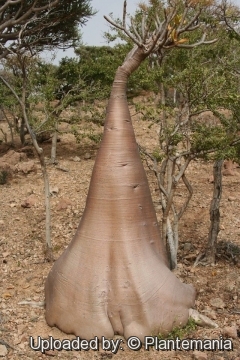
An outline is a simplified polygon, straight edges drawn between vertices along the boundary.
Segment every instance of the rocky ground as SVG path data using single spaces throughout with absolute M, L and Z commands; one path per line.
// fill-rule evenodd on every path
M 194 266 L 197 257 L 203 250 L 206 244 L 209 226 L 209 209 L 213 187 L 211 182 L 212 164 L 198 161 L 191 164 L 188 170 L 188 177 L 194 189 L 194 195 L 180 225 L 180 245 L 177 274 L 183 281 L 194 284 L 198 294 L 195 308 L 216 322 L 219 327 L 214 329 L 198 327 L 184 335 L 185 338 L 209 339 L 230 338 L 233 345 L 233 351 L 207 351 L 203 352 L 142 350 L 136 351 L 130 350 L 125 342 L 116 354 L 101 349 L 97 351 L 47 351 L 45 355 L 38 351 L 32 350 L 29 345 L 30 335 L 36 341 L 38 336 L 47 339 L 51 336 L 55 339 L 73 339 L 56 328 L 51 328 L 45 323 L 43 302 L 45 279 L 52 265 L 45 261 L 44 246 L 45 217 L 43 191 L 43 180 L 38 160 L 29 147 L 19 151 L 23 154 L 13 152 L 2 145 L 0 149 L 1 160 L 5 157 L 12 169 L 12 178 L 6 184 L 0 185 L 0 265 L 1 269 L 0 286 L 1 291 L 0 304 L 0 355 L 8 359 L 43 359 L 50 357 L 65 359 L 174 359 L 212 359 L 216 360 L 229 359 L 240 359 L 240 220 L 240 168 L 235 168 L 235 176 L 223 177 L 223 193 L 221 205 L 221 227 L 216 266 Z M 84 209 L 91 173 L 96 155 L 97 147 L 87 143 L 77 144 L 71 135 L 63 135 L 58 146 L 58 165 L 47 165 L 51 188 L 52 236 L 54 255 L 57 259 L 73 237 Z M 134 124 L 138 142 L 149 149 L 155 148 L 153 128 L 149 129 L 147 124 L 135 119 Z M 156 180 L 150 170 L 146 167 L 154 203 L 159 221 L 161 221 L 161 211 Z M 178 189 L 179 202 L 185 194 L 181 184 Z M 46 143 L 43 147 L 47 158 L 50 153 L 50 144 Z

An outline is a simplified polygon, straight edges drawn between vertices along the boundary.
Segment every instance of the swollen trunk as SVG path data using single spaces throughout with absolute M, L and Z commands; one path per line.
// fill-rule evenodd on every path
M 156 217 L 145 172 L 139 155 L 126 98 L 126 85 L 128 76 L 136 69 L 143 59 L 141 51 L 137 50 L 117 71 L 108 105 L 103 139 L 95 162 L 85 209 L 75 237 L 62 255 L 53 266 L 46 283 L 46 319 L 50 326 L 56 325 L 65 332 L 72 333 L 88 340 L 96 336 L 112 337 L 115 333 L 128 337 L 134 335 L 142 339 L 146 335 L 169 332 L 174 326 L 186 323 L 188 316 L 188 309 L 194 304 L 194 291 L 192 287 L 181 283 L 169 269 L 165 252 L 161 239 Z

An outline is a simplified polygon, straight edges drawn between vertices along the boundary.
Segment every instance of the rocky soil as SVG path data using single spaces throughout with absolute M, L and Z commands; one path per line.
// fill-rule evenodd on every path
M 46 277 L 52 265 L 45 260 L 44 245 L 45 218 L 42 175 L 38 159 L 30 149 L 14 149 L 18 154 L 1 145 L 0 152 L 0 162 L 5 161 L 10 166 L 12 175 L 8 182 L 0 186 L 0 293 L 0 356 L 9 359 L 44 359 L 50 357 L 65 359 L 180 359 L 212 359 L 216 360 L 231 359 L 240 359 L 240 185 L 240 168 L 235 168 L 235 176 L 223 177 L 223 193 L 221 205 L 221 227 L 216 266 L 194 266 L 197 256 L 203 251 L 207 241 L 209 225 L 209 209 L 213 187 L 209 180 L 212 174 L 212 164 L 198 161 L 190 164 L 187 174 L 194 190 L 194 195 L 180 225 L 180 237 L 179 264 L 176 274 L 185 282 L 194 284 L 198 294 L 195 308 L 216 322 L 219 327 L 214 329 L 198 327 L 184 336 L 186 338 L 209 339 L 230 338 L 233 344 L 233 351 L 207 351 L 203 352 L 142 350 L 136 351 L 130 350 L 125 342 L 116 354 L 101 349 L 97 351 L 47 351 L 44 355 L 39 351 L 33 351 L 28 344 L 30 335 L 36 341 L 38 336 L 47 339 L 51 336 L 55 339 L 71 339 L 75 337 L 63 333 L 56 328 L 51 328 L 46 324 L 44 316 L 44 285 Z M 74 137 L 70 135 L 63 135 L 58 146 L 58 165 L 47 164 L 51 188 L 52 238 L 55 259 L 57 259 L 71 240 L 79 223 L 84 207 L 97 147 L 89 143 L 76 144 Z M 135 119 L 134 124 L 138 142 L 150 150 L 157 146 L 154 141 L 156 129 L 152 126 L 149 130 L 147 123 Z M 160 197 L 155 177 L 146 166 L 149 182 L 159 223 L 161 219 Z M 180 183 L 177 193 L 180 203 L 185 193 Z M 50 156 L 50 144 L 46 143 L 44 147 L 46 158 Z

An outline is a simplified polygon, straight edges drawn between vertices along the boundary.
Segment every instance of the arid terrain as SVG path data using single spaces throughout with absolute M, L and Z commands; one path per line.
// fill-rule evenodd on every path
M 184 338 L 209 339 L 230 338 L 233 344 L 233 351 L 207 351 L 203 352 L 142 350 L 136 351 L 130 350 L 125 342 L 116 354 L 101 349 L 97 351 L 47 351 L 45 355 L 38 351 L 31 350 L 28 337 L 32 336 L 36 341 L 38 336 L 47 339 L 51 336 L 55 339 L 70 339 L 75 337 L 65 334 L 56 328 L 50 328 L 45 322 L 43 302 L 44 298 L 44 283 L 52 264 L 45 261 L 45 220 L 43 178 L 37 157 L 28 148 L 27 153 L 28 160 L 33 162 L 31 171 L 17 171 L 6 184 L 0 185 L 0 296 L 0 346 L 2 351 L 7 350 L 6 359 L 44 359 L 50 357 L 65 359 L 192 359 L 236 360 L 240 358 L 240 185 L 240 168 L 235 167 L 235 176 L 223 176 L 223 192 L 221 204 L 221 227 L 216 266 L 193 266 L 196 259 L 206 246 L 210 222 L 209 217 L 209 208 L 212 196 L 213 184 L 209 180 L 212 175 L 212 163 L 205 163 L 201 161 L 192 162 L 188 168 L 187 175 L 193 187 L 194 193 L 188 208 L 180 224 L 180 242 L 177 275 L 182 281 L 193 284 L 197 291 L 196 309 L 209 317 L 219 325 L 216 329 L 198 327 L 187 334 Z M 61 136 L 57 151 L 58 165 L 47 164 L 51 190 L 52 239 L 55 259 L 57 259 L 71 240 L 79 223 L 84 207 L 93 165 L 97 150 L 97 146 L 88 141 L 77 144 L 73 135 L 67 134 Z M 147 123 L 134 118 L 133 120 L 138 142 L 150 150 L 156 148 L 156 127 L 149 128 Z M 158 219 L 161 223 L 160 196 L 155 176 L 144 163 L 146 170 Z M 47 162 L 50 156 L 51 143 L 46 141 L 43 145 Z M 12 151 L 2 144 L 0 148 L 0 157 Z M 181 183 L 177 192 L 180 202 L 185 193 Z M 14 151 L 22 152 L 18 148 Z

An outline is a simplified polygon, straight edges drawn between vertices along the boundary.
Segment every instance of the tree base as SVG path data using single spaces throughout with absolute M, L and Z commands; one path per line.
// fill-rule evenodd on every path
M 91 247 L 80 245 L 76 242 L 71 246 L 64 253 L 55 263 L 47 279 L 46 286 L 46 321 L 51 326 L 56 326 L 66 333 L 70 333 L 85 339 L 91 339 L 95 336 L 111 338 L 115 335 L 121 335 L 125 337 L 136 336 L 143 341 L 145 336 L 167 334 L 175 327 L 183 326 L 187 323 L 189 308 L 194 307 L 195 291 L 191 285 L 181 283 L 149 246 L 141 253 L 129 240 L 129 244 L 115 243 L 114 247 L 109 244 L 98 244 L 94 241 Z M 107 245 L 109 249 L 103 248 Z

